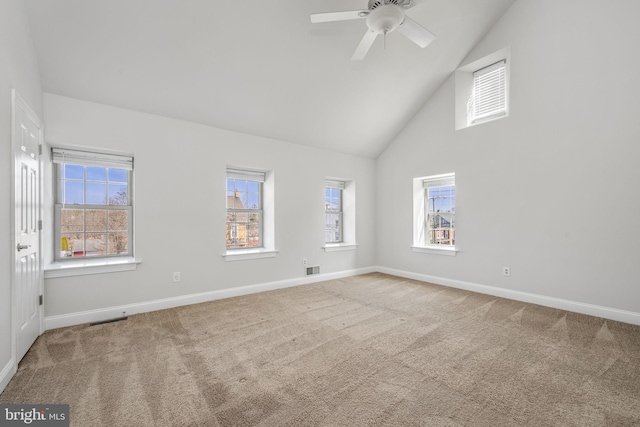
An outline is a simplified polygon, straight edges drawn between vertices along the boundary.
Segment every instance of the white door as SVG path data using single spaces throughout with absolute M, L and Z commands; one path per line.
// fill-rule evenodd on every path
M 39 224 L 41 207 L 40 194 L 40 147 L 42 130 L 39 119 L 22 99 L 14 91 L 13 110 L 13 144 L 15 156 L 14 192 L 15 204 L 14 222 L 15 236 L 15 263 L 13 288 L 14 302 L 14 316 L 16 340 L 16 363 L 20 361 L 41 332 L 42 311 L 40 305 L 42 271 Z

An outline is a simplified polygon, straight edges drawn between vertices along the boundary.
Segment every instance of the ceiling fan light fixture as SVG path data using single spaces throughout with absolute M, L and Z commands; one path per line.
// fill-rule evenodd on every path
M 403 22 L 405 15 L 402 8 L 393 4 L 384 4 L 372 10 L 369 14 L 366 21 L 368 27 L 373 31 L 379 34 L 385 34 L 395 30 Z

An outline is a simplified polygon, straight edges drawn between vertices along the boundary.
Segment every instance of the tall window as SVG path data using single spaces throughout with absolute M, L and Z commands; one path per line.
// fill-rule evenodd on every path
M 505 115 L 507 110 L 506 99 L 506 61 L 503 60 L 478 70 L 473 73 L 473 90 L 469 108 L 469 118 L 472 123 L 488 120 L 497 117 Z
M 52 148 L 55 176 L 55 260 L 63 260 L 93 257 L 133 256 L 133 219 L 131 187 L 133 160 L 132 156 L 126 156 L 68 149 Z
M 235 169 L 227 169 L 226 202 L 227 213 L 226 218 L 226 249 L 257 248 L 263 247 L 263 213 L 262 206 L 263 200 L 262 192 L 265 179 L 265 172 Z
M 455 174 L 445 174 L 436 176 L 428 177 L 423 180 L 425 202 L 426 236 L 426 245 L 438 245 L 455 246 Z
M 345 183 L 341 181 L 337 181 L 327 180 L 325 184 L 325 243 L 341 243 L 343 240 L 343 191 L 345 187 Z

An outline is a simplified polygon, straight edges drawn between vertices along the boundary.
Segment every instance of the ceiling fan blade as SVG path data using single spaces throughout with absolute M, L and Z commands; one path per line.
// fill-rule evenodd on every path
M 325 13 L 315 13 L 310 15 L 311 22 L 314 23 L 333 22 L 338 21 L 360 19 L 364 18 L 368 15 L 369 11 L 367 10 L 354 10 L 350 11 L 329 12 Z
M 354 52 L 350 60 L 362 60 L 366 55 L 368 51 L 374 42 L 378 34 L 376 32 L 369 30 L 367 31 Z
M 404 20 L 397 29 L 402 34 L 422 48 L 426 47 L 428 45 L 435 40 L 436 36 L 432 33 L 407 16 L 406 15 Z

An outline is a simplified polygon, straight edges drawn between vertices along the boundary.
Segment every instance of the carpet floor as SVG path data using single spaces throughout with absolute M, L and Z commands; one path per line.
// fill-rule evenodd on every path
M 640 326 L 632 325 L 496 297 L 375 273 L 131 316 L 128 320 L 95 326 L 83 325 L 47 331 L 39 338 L 21 362 L 18 371 L 0 397 L 0 403 L 70 403 L 71 426 L 476 426 L 640 426 Z

